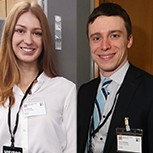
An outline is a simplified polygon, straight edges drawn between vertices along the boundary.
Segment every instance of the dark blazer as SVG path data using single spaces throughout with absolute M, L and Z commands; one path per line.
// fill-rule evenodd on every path
M 124 117 L 129 117 L 129 123 L 131 128 L 143 129 L 143 153 L 153 153 L 153 76 L 137 68 L 130 64 L 129 68 L 122 84 L 120 88 L 120 91 L 116 106 L 113 114 L 108 133 L 104 149 L 104 153 L 116 153 L 117 147 L 116 128 L 125 128 L 124 121 Z M 96 96 L 97 89 L 100 82 L 100 77 L 82 85 L 79 89 L 78 94 L 77 117 L 77 136 L 78 134 L 77 143 L 77 153 L 84 153 L 85 148 L 86 144 L 89 126 L 90 119 L 93 112 L 94 103 Z

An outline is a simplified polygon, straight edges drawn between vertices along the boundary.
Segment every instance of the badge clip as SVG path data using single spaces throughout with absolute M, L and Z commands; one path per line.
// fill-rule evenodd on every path
M 125 128 L 127 132 L 131 130 L 129 124 L 129 118 L 127 117 L 124 118 Z

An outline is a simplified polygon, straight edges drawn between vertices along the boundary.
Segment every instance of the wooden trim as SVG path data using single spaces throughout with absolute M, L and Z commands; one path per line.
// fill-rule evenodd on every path
M 97 64 L 94 62 L 94 78 L 97 78 L 98 77 L 100 72 Z
M 94 61 L 94 69 L 93 67 L 94 74 L 94 78 L 98 77 L 99 75 L 99 69 L 96 63 Z M 100 4 L 100 0 L 94 0 L 94 8 L 98 7 Z
M 100 5 L 100 0 L 94 0 L 94 7 L 96 7 Z

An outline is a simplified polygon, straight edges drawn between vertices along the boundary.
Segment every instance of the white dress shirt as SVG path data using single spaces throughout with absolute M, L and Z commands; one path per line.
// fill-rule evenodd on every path
M 117 92 L 119 89 L 123 81 L 127 71 L 129 67 L 129 63 L 127 62 L 126 62 L 123 67 L 113 74 L 110 78 L 112 81 L 108 87 L 109 88 L 107 88 L 110 94 L 108 96 L 104 109 L 102 116 L 101 123 L 102 123 L 110 110 L 112 107 L 116 96 L 116 101 L 117 99 L 116 95 L 117 96 L 118 96 Z M 103 151 L 106 140 L 109 127 L 113 113 L 113 111 L 111 114 L 104 125 L 99 131 L 100 132 L 96 133 L 94 138 L 92 138 L 94 153 L 103 153 Z M 101 74 L 101 82 L 99 86 L 98 90 L 101 90 L 103 79 L 104 81 L 104 77 Z
M 76 153 L 76 88 L 75 84 L 68 80 L 62 77 L 49 78 L 43 73 L 37 78 L 38 82 L 34 85 L 31 91 L 31 94 L 29 94 L 24 101 L 19 115 L 19 122 L 16 134 L 15 135 L 15 147 L 23 147 L 23 153 Z M 10 141 L 11 137 L 9 132 L 8 123 L 8 105 L 9 101 L 7 100 L 4 107 L 0 105 L 0 153 L 2 153 L 2 148 L 5 144 L 5 146 L 10 146 L 11 142 Z M 19 87 L 15 85 L 13 90 L 15 97 L 15 103 L 11 109 L 11 125 L 12 125 L 11 129 L 13 130 L 15 124 L 16 116 L 20 104 L 24 94 Z M 30 108 L 24 111 L 23 107 L 27 108 L 26 105 Z M 36 112 L 32 110 L 36 108 Z

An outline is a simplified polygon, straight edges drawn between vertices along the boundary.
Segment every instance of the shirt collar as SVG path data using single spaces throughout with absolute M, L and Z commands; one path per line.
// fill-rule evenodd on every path
M 123 81 L 127 71 L 129 67 L 129 62 L 127 61 L 121 68 L 112 75 L 109 77 L 111 79 L 117 83 L 121 85 Z M 100 78 L 101 76 L 101 80 L 102 82 L 105 78 L 101 73 Z

